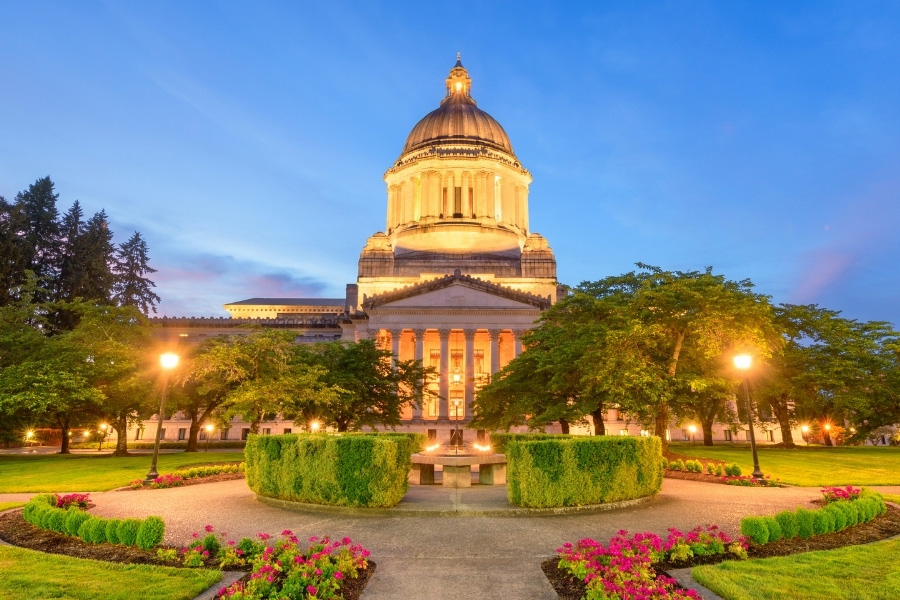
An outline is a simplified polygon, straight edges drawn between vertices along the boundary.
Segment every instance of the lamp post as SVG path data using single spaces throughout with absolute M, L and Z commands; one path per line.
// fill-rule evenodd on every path
M 452 402 L 454 406 L 455 426 L 455 433 L 454 435 L 456 443 L 454 446 L 454 454 L 458 455 L 459 445 L 460 445 L 459 424 L 459 414 L 461 402 L 460 398 L 454 398 Z
M 102 447 L 106 437 L 108 433 L 108 426 L 106 423 L 102 423 L 99 427 L 98 433 L 100 434 L 100 443 L 98 448 L 98 452 L 102 451 Z
M 694 446 L 696 445 L 695 436 L 696 431 L 697 429 L 695 425 L 691 424 L 692 425 L 689 425 L 688 429 L 690 433 L 692 442 Z
M 742 382 L 746 404 L 750 438 L 754 468 L 752 475 L 753 479 L 762 479 L 764 476 L 760 469 L 757 452 L 752 416 L 752 408 L 749 393 L 746 372 L 750 367 L 752 363 L 752 357 L 748 355 L 738 355 L 733 358 L 735 367 L 739 369 L 742 373 Z
M 165 406 L 168 392 L 169 374 L 178 364 L 179 360 L 179 355 L 172 353 L 165 353 L 160 355 L 160 365 L 163 370 L 163 384 L 160 407 L 158 415 L 158 424 L 155 439 L 153 456 L 150 469 L 144 481 L 145 485 L 150 483 L 160 475 L 157 471 L 157 464 L 162 430 L 162 426 L 165 413 Z
M 212 433 L 215 429 L 214 425 L 210 424 L 205 425 L 206 435 L 206 451 L 208 454 L 210 440 Z
M 320 424 L 318 421 L 314 420 L 315 421 L 312 421 L 310 425 L 310 429 L 312 433 L 316 433 L 318 432 L 320 428 Z
M 805 424 L 801 426 L 801 430 L 802 436 L 808 447 L 809 444 L 809 437 L 808 439 L 809 426 Z
M 29 443 L 29 448 L 33 448 L 34 438 L 34 431 L 29 429 L 26 433 L 25 438 L 27 443 Z

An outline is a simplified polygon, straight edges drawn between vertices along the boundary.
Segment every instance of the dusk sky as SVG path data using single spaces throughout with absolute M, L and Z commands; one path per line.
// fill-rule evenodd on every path
M 60 2 L 0 0 L 0 194 L 10 200 L 41 176 L 53 178 L 63 212 L 78 198 L 88 215 L 105 208 L 119 243 L 138 229 L 148 241 L 162 316 L 226 316 L 221 304 L 253 297 L 344 296 L 344 286 L 355 281 L 358 255 L 369 235 L 385 227 L 386 193 L 382 175 L 395 162 L 411 129 L 444 95 L 444 81 L 460 50 L 478 105 L 505 126 L 519 160 L 534 176 L 529 198 L 532 229 L 547 237 L 557 257 L 560 282 L 572 284 L 630 271 L 638 261 L 677 271 L 711 267 L 731 279 L 750 279 L 775 302 L 816 303 L 855 319 L 900 322 L 900 4 L 855 2 L 468 3 L 216 2 Z

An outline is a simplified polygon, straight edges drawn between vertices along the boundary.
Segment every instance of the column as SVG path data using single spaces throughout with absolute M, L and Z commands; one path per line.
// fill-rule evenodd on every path
M 499 339 L 501 331 L 500 329 L 489 329 L 490 339 L 490 344 L 491 362 L 490 373 L 492 377 L 500 370 Z
M 464 329 L 465 343 L 465 410 L 464 417 L 467 422 L 472 417 L 472 406 L 475 397 L 474 366 L 474 341 L 476 329 Z
M 513 330 L 514 340 L 514 358 L 518 357 L 522 352 L 522 345 L 521 338 L 526 330 Z
M 415 348 L 415 359 L 421 364 L 423 363 L 424 353 L 424 345 L 425 329 L 413 329 Z M 413 420 L 421 420 L 423 411 L 421 403 L 423 398 L 420 398 L 420 404 L 413 407 Z M 424 391 L 427 381 L 422 381 L 421 383 Z
M 439 329 L 440 341 L 440 382 L 439 387 L 440 401 L 438 418 L 444 420 L 449 419 L 449 365 L 450 361 L 449 344 L 450 329 Z
M 402 330 L 400 329 L 391 329 L 390 331 L 392 340 L 391 344 L 391 351 L 392 355 L 391 360 L 392 368 L 396 368 L 396 364 L 400 357 L 400 345 Z

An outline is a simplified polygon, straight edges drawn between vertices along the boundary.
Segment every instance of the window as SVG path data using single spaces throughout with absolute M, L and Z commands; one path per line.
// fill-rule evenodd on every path
M 629 432 L 627 428 L 624 428 L 619 430 L 619 435 L 622 436 L 628 436 L 629 434 Z
M 476 377 L 480 377 L 484 375 L 484 349 L 480 350 L 474 350 L 474 372 Z
M 461 446 L 464 444 L 463 435 L 464 431 L 461 429 L 451 429 L 450 432 L 450 446 Z
M 474 190 L 471 186 L 468 189 L 468 205 L 472 210 L 472 217 L 476 219 L 474 200 Z
M 178 431 L 178 441 L 182 441 L 186 440 L 187 436 L 187 429 L 185 428 L 179 428 Z
M 458 350 L 451 350 L 451 356 L 450 367 L 451 373 L 463 373 L 463 350 L 456 349 Z
M 144 436 L 144 429 L 145 428 L 141 427 L 136 430 L 135 435 L 135 440 L 142 440 Z
M 453 217 L 458 218 L 462 217 L 462 187 L 455 187 L 454 190 Z
M 476 432 L 476 439 L 478 443 L 482 444 L 487 443 L 488 439 L 486 430 L 482 429 L 478 429 Z
M 685 441 L 690 441 L 690 435 L 687 429 L 682 429 L 682 440 Z
M 166 435 L 166 428 L 162 428 L 160 431 L 160 440 L 165 439 Z
M 271 428 L 263 428 L 261 432 L 263 436 L 264 435 L 271 435 Z
M 229 429 L 230 428 L 223 428 L 221 431 L 220 436 L 220 440 L 224 440 L 223 441 L 228 439 Z
M 435 429 L 427 429 L 426 432 L 428 441 L 434 443 L 437 439 L 437 430 Z
M 439 370 L 440 366 L 440 349 L 431 349 L 429 356 L 429 366 Z
M 643 437 L 650 437 L 650 432 L 647 430 L 643 430 L 643 428 L 640 432 L 640 436 Z
M 199 432 L 198 440 L 202 441 L 206 440 L 207 436 L 206 430 L 202 429 Z
M 292 428 L 284 428 L 283 430 L 283 434 L 291 434 L 292 432 Z
M 729 430 L 724 430 L 723 432 L 723 436 L 725 441 L 733 441 L 733 436 L 731 431 Z
M 770 442 L 774 442 L 774 431 L 770 430 L 766 430 L 765 432 L 764 430 L 764 437 L 766 441 Z
M 449 403 L 450 418 L 455 420 L 465 418 L 465 406 L 464 393 L 461 389 L 456 391 L 451 391 Z
M 250 433 L 250 429 L 248 428 L 242 428 L 241 431 L 241 438 L 242 442 L 247 440 Z

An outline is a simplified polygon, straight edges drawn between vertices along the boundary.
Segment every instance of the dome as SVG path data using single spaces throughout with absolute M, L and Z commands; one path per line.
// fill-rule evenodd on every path
M 439 108 L 429 113 L 416 124 L 407 138 L 402 154 L 437 144 L 454 143 L 470 143 L 483 144 L 490 147 L 514 154 L 508 135 L 499 123 L 491 116 L 477 107 L 470 94 L 471 80 L 458 55 L 456 63 L 446 81 L 447 93 Z

